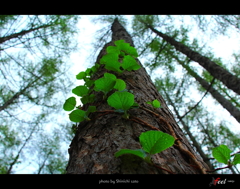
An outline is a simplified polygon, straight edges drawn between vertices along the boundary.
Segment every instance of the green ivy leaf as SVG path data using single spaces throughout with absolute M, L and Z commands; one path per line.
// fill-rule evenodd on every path
M 116 81 L 110 78 L 107 78 L 103 77 L 101 78 L 100 78 L 94 82 L 95 86 L 94 90 L 97 91 L 101 91 L 105 93 L 106 94 L 111 90 L 112 90 L 116 82 Z
M 235 153 L 234 158 L 232 163 L 233 165 L 240 164 L 240 154 L 236 154 Z
M 115 71 L 121 73 L 123 72 L 120 69 L 120 62 L 118 62 L 118 54 L 116 53 L 110 53 L 105 55 L 101 58 L 100 63 L 101 64 L 105 64 L 105 68 L 109 70 Z
M 94 84 L 94 80 L 87 79 L 86 81 L 85 79 L 85 84 L 84 85 L 89 88 Z
M 137 57 L 138 57 L 138 55 L 137 51 L 134 47 L 130 46 L 130 45 L 129 43 L 125 43 L 124 40 L 119 40 L 114 42 L 115 44 L 118 48 L 119 49 L 132 56 Z
M 139 138 L 140 138 L 140 142 L 144 150 L 149 153 L 152 154 L 160 153 L 162 151 L 172 146 L 173 145 L 175 140 L 174 137 L 166 133 L 164 133 L 160 131 L 148 131 L 143 133 L 142 133 Z
M 86 74 L 86 76 L 90 76 L 92 71 L 92 69 L 91 68 L 87 68 L 85 72 Z
M 134 47 L 130 47 L 126 52 L 128 54 L 134 57 L 138 57 L 138 55 L 137 51 Z
M 215 159 L 219 162 L 221 163 L 228 164 L 228 160 L 230 159 L 230 154 L 231 150 L 225 145 L 221 145 L 217 147 L 212 149 L 212 154 Z
M 108 54 L 109 53 L 113 53 L 120 54 L 120 50 L 115 46 L 108 46 L 106 50 Z
M 104 73 L 104 77 L 107 78 L 114 80 L 116 80 L 117 79 L 115 75 L 110 73 Z
M 120 62 L 108 62 L 105 64 L 105 68 L 108 70 L 115 71 L 119 73 L 122 73 L 122 70 L 120 70 Z
M 119 151 L 115 153 L 115 157 L 118 157 L 125 154 L 133 154 L 139 157 L 144 159 L 147 155 L 145 151 L 141 149 L 132 150 L 130 149 L 123 149 L 119 150 Z
M 115 92 L 110 96 L 108 97 L 107 101 L 110 106 L 115 108 L 116 109 L 121 109 L 125 111 L 127 110 L 133 105 L 134 101 L 134 95 L 128 92 Z
M 117 40 L 119 41 L 115 41 L 114 43 L 118 48 L 119 49 L 125 51 L 126 51 L 131 47 L 129 43 L 125 43 L 124 40 Z
M 152 101 L 147 101 L 146 103 L 151 105 L 155 108 L 160 108 L 161 106 L 161 104 L 157 99 Z
M 118 40 L 113 43 L 118 47 L 119 47 L 126 42 L 123 40 Z M 129 44 L 129 46 L 130 46 L 130 45 Z
M 76 105 L 76 98 L 75 97 L 71 97 L 69 98 L 65 101 L 65 102 L 63 106 L 63 109 L 66 111 L 70 111 L 74 109 Z
M 95 95 L 93 94 L 89 95 L 85 95 L 81 98 L 81 102 L 84 104 L 90 103 L 94 102 L 95 98 Z
M 116 79 L 116 83 L 114 87 L 116 89 L 120 91 L 126 88 L 126 83 L 121 79 Z
M 82 110 L 77 109 L 77 110 L 72 111 L 69 115 L 69 119 L 74 122 L 80 122 L 86 119 L 86 112 Z
M 159 101 L 157 99 L 152 102 L 153 107 L 158 108 L 160 108 L 161 105 Z
M 92 112 L 95 112 L 96 110 L 96 106 L 89 106 L 87 111 L 86 114 L 87 115 Z
M 123 60 L 122 65 L 123 69 L 128 71 L 137 70 L 141 67 L 132 56 L 128 55 L 124 57 Z
M 87 94 L 88 94 L 89 90 L 86 86 L 78 86 L 72 90 L 72 94 L 73 93 L 78 96 L 83 96 Z
M 96 65 L 92 66 L 91 70 L 92 72 L 92 74 L 96 72 L 97 72 L 98 68 L 99 68 L 99 64 L 94 64 Z
M 76 75 L 76 79 L 80 80 L 85 78 L 86 77 L 86 73 L 84 72 L 80 72 L 80 73 Z
M 125 54 L 123 51 L 120 51 L 119 57 L 122 58 L 126 55 Z

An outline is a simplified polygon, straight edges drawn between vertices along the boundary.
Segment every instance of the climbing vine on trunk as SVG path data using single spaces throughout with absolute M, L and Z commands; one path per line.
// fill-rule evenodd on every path
M 91 93 L 94 91 L 103 93 L 102 100 L 107 100 L 108 105 L 116 109 L 114 110 L 109 110 L 97 111 L 96 106 L 88 106 L 88 109 L 85 111 L 78 107 L 76 107 L 76 100 L 74 96 L 67 99 L 63 106 L 64 110 L 68 111 L 72 111 L 69 115 L 69 119 L 74 122 L 80 122 L 86 120 L 91 121 L 88 115 L 95 112 L 107 113 L 121 113 L 123 118 L 140 123 L 156 131 L 148 131 L 143 133 L 139 136 L 142 149 L 131 150 L 129 149 L 122 149 L 115 153 L 115 157 L 126 154 L 132 154 L 144 159 L 147 163 L 152 164 L 151 159 L 151 155 L 158 153 L 174 145 L 186 155 L 188 155 L 204 175 L 206 171 L 196 159 L 192 153 L 188 151 L 182 146 L 181 139 L 177 138 L 175 133 L 168 122 L 164 118 L 150 110 L 140 106 L 137 102 L 134 101 L 134 95 L 132 91 L 126 89 L 126 84 L 124 80 L 116 78 L 125 71 L 139 70 L 140 66 L 134 59 L 139 55 L 134 47 L 131 47 L 129 43 L 125 43 L 124 40 L 119 40 L 114 42 L 115 46 L 108 46 L 106 50 L 107 54 L 102 57 L 99 64 L 94 65 L 92 68 L 88 68 L 85 72 L 81 72 L 75 77 L 78 79 L 83 79 L 86 83 L 82 86 L 78 86 L 72 90 L 73 93 L 81 97 L 81 102 L 85 104 L 94 102 L 95 95 Z M 130 117 L 128 110 L 134 108 L 140 108 L 151 113 L 157 117 L 168 126 L 171 133 L 170 135 L 161 131 L 157 128 L 147 123 L 139 118 Z M 96 73 L 101 65 L 104 65 L 107 70 L 114 73 L 104 73 L 104 76 L 96 80 L 91 80 L 91 76 Z M 155 108 L 161 108 L 160 103 L 157 99 L 145 103 L 150 104 Z M 164 169 L 156 165 L 153 165 L 168 172 L 174 174 L 169 170 Z

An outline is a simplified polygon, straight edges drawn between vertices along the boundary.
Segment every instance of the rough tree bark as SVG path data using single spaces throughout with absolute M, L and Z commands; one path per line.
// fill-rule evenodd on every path
M 98 112 L 94 112 L 90 116 L 91 121 L 83 121 L 78 125 L 78 129 L 69 149 L 70 158 L 66 169 L 68 174 L 167 174 L 171 173 L 182 174 L 197 174 L 206 173 L 206 169 L 209 169 L 202 159 L 193 149 L 184 135 L 162 97 L 158 92 L 145 69 L 142 66 L 139 70 L 130 72 L 126 71 L 118 78 L 125 80 L 128 90 L 132 90 L 135 97 L 135 101 L 143 108 L 130 109 L 130 119 L 124 119 L 119 113 L 101 113 L 105 110 L 111 109 L 106 100 L 102 100 L 102 94 L 95 92 L 96 100 L 92 105 L 96 106 Z M 173 146 L 160 153 L 153 156 L 152 161 L 156 166 L 151 165 L 134 155 L 123 155 L 118 158 L 114 158 L 114 153 L 121 149 L 137 149 L 141 148 L 139 141 L 139 137 L 141 133 L 152 129 L 148 126 L 149 124 L 166 133 L 173 135 L 178 139 Z M 114 41 L 122 39 L 134 46 L 131 37 L 116 18 L 112 26 L 112 41 L 104 46 L 97 59 L 97 63 L 106 52 L 106 47 L 110 45 L 114 45 Z M 150 105 L 146 104 L 146 101 L 151 101 L 156 99 L 159 100 L 163 108 L 153 110 Z M 93 78 L 94 80 L 102 77 L 107 70 L 101 67 Z M 86 110 L 89 104 L 85 104 L 82 109 Z M 142 64 L 137 60 L 140 65 Z M 167 169 L 168 171 L 162 170 Z
M 172 100 L 165 89 L 163 89 L 163 93 L 164 92 L 166 97 L 168 101 L 172 106 L 175 113 L 178 119 L 182 124 L 185 131 L 188 135 L 192 142 L 193 146 L 195 146 L 196 149 L 203 159 L 208 166 L 213 170 L 214 168 L 210 161 L 210 160 L 204 152 L 201 147 L 201 146 L 194 136 L 192 134 L 188 125 L 184 122 Z

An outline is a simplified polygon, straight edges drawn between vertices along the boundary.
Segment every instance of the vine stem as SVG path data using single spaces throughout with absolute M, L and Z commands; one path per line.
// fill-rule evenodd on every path
M 164 122 L 167 126 L 169 128 L 170 134 L 175 138 L 175 142 L 178 143 L 173 146 L 175 146 L 182 152 L 188 156 L 195 164 L 201 172 L 202 174 L 206 174 L 208 172 L 213 172 L 220 169 L 224 169 L 222 168 L 216 169 L 213 171 L 206 171 L 204 168 L 198 161 L 191 152 L 185 149 L 182 144 L 181 139 L 177 138 L 177 137 L 173 129 L 169 123 L 169 122 L 164 119 L 163 117 L 156 113 L 146 108 L 140 106 L 140 108 L 148 112 L 153 114 L 160 119 L 160 121 Z M 161 130 L 144 121 L 139 118 L 131 116 L 133 117 L 130 119 L 129 120 L 136 122 L 140 124 L 145 125 L 151 128 L 151 129 L 160 131 Z M 115 113 L 115 111 L 113 110 L 106 110 L 102 111 L 95 111 L 98 113 L 104 113 L 100 115 L 97 117 L 102 116 L 111 113 Z M 172 174 L 175 174 L 170 171 L 158 166 L 154 164 L 153 164 L 154 166 L 166 171 Z M 226 166 L 225 168 L 227 168 Z
M 94 112 L 101 113 L 115 113 L 115 111 L 113 110 L 104 110 L 102 111 L 96 111 Z
M 169 128 L 170 134 L 174 137 L 177 144 L 173 145 L 175 146 L 182 152 L 188 156 L 195 164 L 198 168 L 202 174 L 206 174 L 207 173 L 205 169 L 198 161 L 190 151 L 186 150 L 181 141 L 181 140 L 178 139 L 180 138 L 177 138 L 175 133 L 173 129 L 169 123 L 169 122 L 164 119 L 163 117 L 156 113 L 148 109 L 141 106 L 138 106 L 142 109 L 148 112 L 153 114 L 160 119 L 160 121 L 164 122 L 167 126 Z
M 159 129 L 147 123 L 139 118 L 135 117 L 132 116 L 132 119 L 128 119 L 135 122 L 136 122 L 140 124 L 145 125 L 151 128 L 151 129 L 160 131 Z M 95 111 L 98 113 L 104 113 L 100 115 L 98 117 L 111 113 L 115 113 L 115 111 L 113 110 L 105 110 L 103 111 Z M 159 169 L 161 169 L 171 174 L 176 174 L 171 171 L 161 167 L 155 164 L 151 164 L 153 163 L 149 164 L 152 165 L 158 168 Z
M 213 170 L 208 170 L 205 172 L 213 172 L 223 169 L 230 168 L 231 166 L 232 165 L 228 165 L 228 166 L 220 168 L 217 168 Z
M 155 127 L 150 124 L 149 124 L 141 119 L 136 117 L 130 116 L 133 118 L 128 120 L 130 120 L 136 122 L 140 124 L 145 125 L 151 128 L 151 129 L 161 131 L 159 129 Z
M 93 113 L 97 112 L 98 113 L 103 113 L 94 118 L 95 119 L 102 116 L 112 113 L 115 113 L 114 110 L 106 110 L 102 111 L 96 111 Z

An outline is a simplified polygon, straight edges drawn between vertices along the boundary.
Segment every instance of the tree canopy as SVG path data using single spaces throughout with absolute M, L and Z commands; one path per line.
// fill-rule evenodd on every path
M 142 62 L 154 81 L 160 93 L 167 102 L 180 125 L 196 150 L 210 166 L 213 170 L 224 166 L 212 158 L 212 149 L 222 144 L 227 145 L 234 153 L 239 152 L 240 137 L 239 116 L 240 101 L 237 91 L 240 86 L 238 82 L 240 78 L 239 59 L 240 53 L 239 49 L 233 49 L 232 56 L 227 59 L 219 57 L 209 45 L 211 41 L 222 39 L 226 37 L 230 39 L 240 40 L 236 35 L 240 30 L 239 26 L 240 22 L 238 15 L 194 15 L 190 16 L 154 15 L 138 15 L 134 16 L 116 15 L 101 16 L 82 16 L 92 18 L 93 24 L 101 24 L 101 30 L 96 31 L 88 61 L 83 63 L 87 68 L 90 61 L 93 65 L 99 50 L 111 37 L 111 25 L 116 16 L 128 30 L 133 38 L 135 46 Z M 64 173 L 67 161 L 67 147 L 72 139 L 75 126 L 70 123 L 67 116 L 62 109 L 64 101 L 70 94 L 75 81 L 75 76 L 68 71 L 73 66 L 73 60 L 69 59 L 70 55 L 84 45 L 76 39 L 77 35 L 81 35 L 81 30 L 88 26 L 77 25 L 80 16 L 65 15 L 0 15 L 0 22 L 1 33 L 0 40 L 0 69 L 1 73 L 0 100 L 0 126 L 1 148 L 0 169 L 1 173 L 22 173 L 17 167 L 25 168 L 29 166 L 29 173 Z M 239 173 L 238 167 L 234 166 L 230 169 L 224 169 L 216 173 Z M 209 69 L 201 65 L 213 62 L 213 67 Z M 225 79 L 221 80 L 226 73 L 228 73 Z M 224 45 L 219 40 L 219 46 Z M 215 72 L 221 68 L 221 72 Z M 204 63 L 200 64 L 203 58 Z M 193 52 L 197 53 L 195 57 Z
M 63 164 L 66 159 L 66 153 L 65 155 L 58 146 L 65 143 L 64 139 L 67 131 L 62 125 L 60 132 L 56 132 L 60 123 L 54 114 L 61 114 L 62 101 L 58 97 L 66 95 L 72 82 L 67 70 L 71 64 L 67 64 L 68 59 L 67 57 L 77 49 L 77 43 L 70 39 L 78 32 L 76 26 L 79 16 L 65 15 L 67 16 L 53 15 L 0 15 L 1 32 L 0 41 L 0 51 L 1 55 L 0 62 L 1 71 L 0 102 L 0 108 L 1 114 L 0 118 L 1 148 L 1 173 L 14 173 L 18 165 L 22 165 L 27 168 L 29 164 L 40 168 L 31 173 L 63 173 L 65 168 Z

